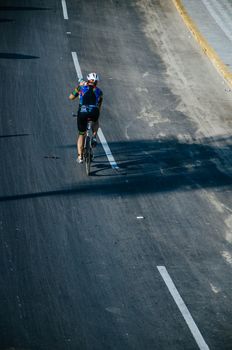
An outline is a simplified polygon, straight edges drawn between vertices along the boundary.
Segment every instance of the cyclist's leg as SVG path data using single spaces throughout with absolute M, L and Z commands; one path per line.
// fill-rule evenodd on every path
M 77 139 L 77 148 L 78 156 L 81 160 L 83 157 L 84 141 L 85 139 L 85 133 L 82 133 L 80 131 Z
M 96 137 L 99 127 L 99 121 L 98 120 L 94 122 L 93 125 L 93 136 Z
M 96 112 L 93 118 L 94 123 L 93 124 L 93 137 L 96 138 L 99 127 L 99 111 L 96 111 Z

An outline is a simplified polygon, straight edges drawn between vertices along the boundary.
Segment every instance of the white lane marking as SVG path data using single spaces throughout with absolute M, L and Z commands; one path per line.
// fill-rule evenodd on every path
M 80 79 L 84 78 L 83 77 L 80 66 L 78 59 L 77 54 L 76 52 L 72 52 L 72 56 L 74 63 L 74 64 L 78 78 Z
M 215 294 L 218 294 L 221 290 L 211 283 L 210 282 L 210 286 L 212 290 Z
M 119 168 L 112 154 L 107 142 L 101 129 L 100 127 L 98 130 L 98 136 L 100 140 L 107 157 L 110 163 L 112 168 L 115 169 L 119 169 Z
M 61 0 L 62 4 L 63 11 L 63 15 L 65 20 L 68 20 L 68 15 L 66 1 L 65 0 Z
M 98 136 L 102 145 L 106 155 L 113 169 L 119 169 L 119 167 L 116 162 L 112 154 L 101 128 L 99 128 L 98 131 Z M 72 56 L 77 75 L 79 79 L 82 79 L 83 77 L 81 70 L 81 69 L 77 55 L 77 53 L 76 52 L 72 52 Z
M 222 256 L 228 264 L 232 265 L 232 255 L 227 251 L 221 251 L 221 254 Z
M 162 277 L 174 300 L 179 309 L 187 324 L 200 350 L 209 350 L 209 348 L 201 334 L 187 307 L 184 302 L 174 284 L 165 266 L 157 266 L 157 268 Z

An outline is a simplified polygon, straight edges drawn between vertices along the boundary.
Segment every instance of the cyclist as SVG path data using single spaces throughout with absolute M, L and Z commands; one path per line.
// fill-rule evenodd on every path
M 83 154 L 84 142 L 86 131 L 88 119 L 90 118 L 94 121 L 93 126 L 93 141 L 96 146 L 96 137 L 99 126 L 98 120 L 102 104 L 103 98 L 103 94 L 101 90 L 97 86 L 99 79 L 98 75 L 95 73 L 89 73 L 87 76 L 87 81 L 80 79 L 78 85 L 70 95 L 68 99 L 73 100 L 77 97 L 79 97 L 79 105 L 77 121 L 77 125 L 79 134 L 77 140 L 77 150 L 78 156 L 77 160 L 79 163 L 83 163 Z

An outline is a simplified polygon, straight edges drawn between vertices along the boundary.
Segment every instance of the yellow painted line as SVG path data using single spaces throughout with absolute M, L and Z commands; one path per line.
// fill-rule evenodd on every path
M 203 51 L 209 58 L 218 71 L 229 84 L 232 88 L 232 74 L 229 70 L 228 68 L 220 58 L 213 48 L 211 47 L 207 41 L 203 36 L 187 12 L 181 0 L 172 0 L 174 4 L 181 16 L 187 26 L 193 35 L 194 37 L 201 47 Z

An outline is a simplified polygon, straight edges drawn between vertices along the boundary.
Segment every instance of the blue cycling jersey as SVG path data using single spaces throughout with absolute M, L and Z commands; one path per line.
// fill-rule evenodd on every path
M 80 103 L 80 107 L 83 105 L 99 108 L 101 104 L 103 96 L 102 90 L 98 88 L 98 87 L 90 85 L 86 85 L 82 86 L 79 85 L 73 92 L 72 94 L 76 97 L 79 95 Z

